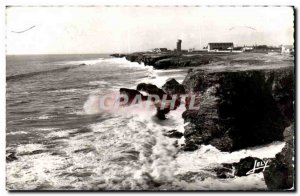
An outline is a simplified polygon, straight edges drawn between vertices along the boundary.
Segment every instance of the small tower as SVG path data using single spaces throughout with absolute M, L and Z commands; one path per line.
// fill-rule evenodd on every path
M 179 51 L 181 51 L 181 46 L 182 40 L 178 39 L 177 44 L 177 51 L 181 52 Z

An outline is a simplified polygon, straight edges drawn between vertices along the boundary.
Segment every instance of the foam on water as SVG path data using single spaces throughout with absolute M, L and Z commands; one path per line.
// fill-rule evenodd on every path
M 28 132 L 22 131 L 17 131 L 13 132 L 10 132 L 5 135 L 17 135 L 28 134 Z
M 70 61 L 64 63 L 64 64 L 69 65 L 80 64 L 93 65 L 98 64 L 104 61 L 104 58 L 99 58 L 91 60 L 86 60 Z
M 155 117 L 156 107 L 151 107 L 147 110 L 139 110 L 137 106 L 121 107 L 111 111 L 100 111 L 99 100 L 106 92 L 101 89 L 92 89 L 83 106 L 83 110 L 80 115 L 92 118 L 100 114 L 106 115 L 111 118 L 104 120 L 99 118 L 85 128 L 77 129 L 40 128 L 36 130 L 44 134 L 44 142 L 19 145 L 16 149 L 16 154 L 18 159 L 7 164 L 7 189 L 21 189 L 31 190 L 35 189 L 74 190 L 158 190 L 221 190 L 228 189 L 237 190 L 246 189 L 250 190 L 257 189 L 267 189 L 261 173 L 243 177 L 238 177 L 230 179 L 218 179 L 208 170 L 221 163 L 238 161 L 247 156 L 253 156 L 261 158 L 274 157 L 282 148 L 285 144 L 279 142 L 260 147 L 242 150 L 231 153 L 221 152 L 213 147 L 204 145 L 194 152 L 186 152 L 180 151 L 173 145 L 177 139 L 167 137 L 163 135 L 166 131 L 175 130 L 184 133 L 184 121 L 181 114 L 185 109 L 184 104 L 167 115 L 167 120 L 161 121 Z M 98 59 L 103 63 L 132 68 L 132 79 L 134 79 L 134 86 L 123 84 L 124 88 L 136 88 L 137 84 L 143 82 L 152 83 L 160 87 L 165 83 L 168 78 L 177 77 L 179 81 L 185 77 L 180 75 L 178 70 L 171 71 L 155 70 L 151 67 L 136 63 L 132 63 L 123 58 Z M 106 85 L 106 81 L 94 80 L 89 82 L 90 85 Z M 137 79 L 135 74 L 142 70 L 145 76 Z M 179 145 L 184 142 L 184 137 L 178 141 Z M 89 66 L 100 66 L 97 62 Z M 118 88 L 117 84 L 112 88 Z M 14 148 L 6 148 L 12 150 Z

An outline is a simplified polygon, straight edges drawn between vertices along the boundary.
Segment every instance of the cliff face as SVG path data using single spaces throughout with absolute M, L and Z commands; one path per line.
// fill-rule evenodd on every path
M 195 94 L 197 103 L 200 108 L 199 110 L 191 110 L 187 109 L 183 114 L 185 121 L 191 123 L 186 126 L 184 135 L 186 140 L 186 150 L 195 150 L 199 144 L 210 144 L 223 151 L 230 151 L 269 143 L 273 141 L 283 140 L 283 130 L 294 121 L 294 112 L 293 108 L 294 94 L 294 68 L 291 66 L 270 66 L 265 68 L 260 67 L 248 69 L 234 67 L 225 69 L 201 69 L 195 70 L 189 73 L 183 83 L 187 92 Z
M 264 178 L 267 186 L 270 190 L 274 190 L 291 189 L 294 187 L 294 177 L 295 173 L 294 154 L 294 126 L 292 123 L 292 125 L 286 128 L 284 132 L 284 139 L 286 143 L 284 147 L 281 152 L 276 155 L 275 159 L 272 160 L 269 166 L 264 172 Z

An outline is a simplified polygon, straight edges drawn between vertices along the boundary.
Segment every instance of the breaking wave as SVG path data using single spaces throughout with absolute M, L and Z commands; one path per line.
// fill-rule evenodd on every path
M 82 66 L 85 66 L 85 64 L 78 64 L 80 65 L 75 65 L 59 68 L 50 70 L 46 70 L 35 72 L 28 73 L 15 75 L 10 76 L 6 77 L 6 81 L 11 81 L 23 79 L 30 77 L 32 77 L 38 75 L 51 73 L 60 72 L 66 71 L 70 69 L 74 69 Z

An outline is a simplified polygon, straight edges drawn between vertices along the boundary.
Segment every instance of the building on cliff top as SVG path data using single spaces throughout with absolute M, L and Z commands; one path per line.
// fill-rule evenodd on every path
M 158 53 L 167 52 L 171 51 L 166 48 L 154 48 L 152 51 L 153 52 Z
M 294 46 L 292 45 L 282 45 L 281 48 L 281 53 L 284 54 L 290 54 L 294 52 Z
M 177 45 L 176 50 L 176 51 L 180 52 L 181 50 L 181 46 L 182 40 L 178 39 L 177 43 L 176 47 Z
M 231 42 L 226 42 L 222 43 L 208 43 L 208 51 L 223 51 L 232 50 L 234 46 L 235 45 Z

